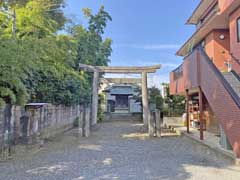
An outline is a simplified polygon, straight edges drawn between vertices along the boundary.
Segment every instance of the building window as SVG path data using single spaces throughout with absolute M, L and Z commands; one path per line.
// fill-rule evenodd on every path
M 239 43 L 240 41 L 240 16 L 237 20 L 237 39 Z

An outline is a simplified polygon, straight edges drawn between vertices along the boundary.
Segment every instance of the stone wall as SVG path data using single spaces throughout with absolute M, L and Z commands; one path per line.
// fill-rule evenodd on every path
M 142 117 L 142 113 L 104 113 L 104 116 L 103 121 L 143 121 Z
M 41 139 L 45 139 L 54 136 L 67 130 L 68 129 L 73 127 L 73 122 L 79 117 L 79 128 L 81 133 L 87 132 L 87 136 L 89 133 L 89 122 L 85 122 L 86 120 L 89 121 L 90 114 L 90 110 L 80 105 L 72 106 L 69 107 L 61 105 L 57 106 L 46 104 L 48 105 L 41 106 L 37 108 L 30 107 L 26 108 L 17 106 L 6 105 L 5 107 L 0 108 L 0 147 L 4 146 L 4 144 L 34 143 Z
M 163 123 L 167 125 L 171 125 L 169 124 L 176 125 L 184 125 L 184 123 L 182 117 L 164 117 L 163 119 Z

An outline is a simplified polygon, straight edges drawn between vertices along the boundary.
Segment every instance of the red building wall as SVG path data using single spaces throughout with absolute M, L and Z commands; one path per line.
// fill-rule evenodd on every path
M 233 68 L 239 75 L 240 73 L 240 63 L 239 63 L 235 60 L 239 60 L 240 62 L 240 42 L 237 41 L 237 20 L 240 16 L 240 7 L 234 11 L 230 16 L 229 21 L 230 41 L 230 52 L 233 56 L 231 57 L 233 66 Z
M 237 20 L 240 16 L 240 8 L 238 8 L 232 15 L 231 13 L 229 25 L 230 31 L 230 35 L 231 39 L 230 40 L 231 50 L 230 50 L 233 55 L 240 60 L 240 42 L 237 42 Z

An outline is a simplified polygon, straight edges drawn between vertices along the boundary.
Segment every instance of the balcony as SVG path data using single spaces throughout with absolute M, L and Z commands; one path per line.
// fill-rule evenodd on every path
M 198 87 L 198 76 L 197 59 L 197 51 L 194 51 L 188 56 L 184 58 L 183 64 L 170 73 L 170 94 L 184 94 L 186 89 L 189 89 Z
M 170 94 L 179 94 L 180 92 L 184 92 L 184 87 L 182 85 L 184 84 L 183 77 L 183 64 L 180 65 L 180 66 L 170 73 Z
M 183 65 L 181 64 L 180 66 L 173 71 L 173 76 L 174 80 L 176 80 L 182 77 L 183 75 Z

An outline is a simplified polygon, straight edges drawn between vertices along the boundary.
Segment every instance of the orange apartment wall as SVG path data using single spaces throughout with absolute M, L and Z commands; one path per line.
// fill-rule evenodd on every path
M 231 41 L 230 39 L 231 46 L 231 50 L 230 50 L 233 55 L 238 59 L 240 60 L 240 42 L 237 42 L 237 20 L 240 16 L 240 6 L 232 15 L 231 13 L 229 26 L 230 28 L 230 33 Z
M 214 57 L 214 37 L 213 32 L 209 34 L 205 39 L 205 50 L 211 60 L 213 61 Z
M 227 66 L 224 63 L 230 60 L 230 53 L 229 55 L 230 47 L 230 40 L 229 31 L 227 30 L 213 30 L 205 39 L 205 50 L 208 55 L 213 62 L 220 71 L 225 71 L 227 70 Z M 224 35 L 225 38 L 222 40 L 218 37 L 220 37 L 220 35 Z
M 230 49 L 230 40 L 229 31 L 227 30 L 216 30 L 218 31 L 214 31 L 214 37 L 215 41 L 214 46 L 214 54 L 215 60 L 214 58 L 214 63 L 218 68 L 220 70 L 227 70 L 227 65 L 226 67 L 225 62 L 229 61 L 230 59 L 230 53 L 229 55 Z M 219 39 L 220 35 L 224 35 L 224 40 Z

